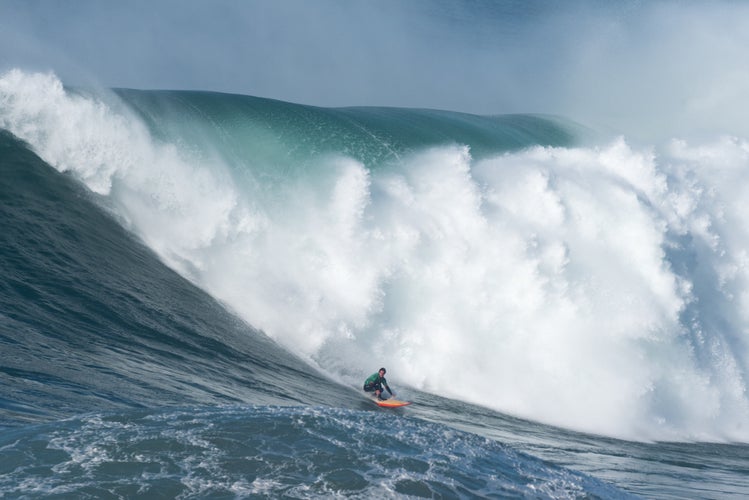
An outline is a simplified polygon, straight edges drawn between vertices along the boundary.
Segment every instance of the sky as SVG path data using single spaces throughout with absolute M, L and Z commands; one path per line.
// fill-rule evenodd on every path
M 745 52 L 749 44 L 749 4 L 740 1 L 574 0 L 565 3 L 551 0 L 213 0 L 132 0 L 127 2 L 104 0 L 0 0 L 0 72 L 16 67 L 30 71 L 54 71 L 66 84 L 149 89 L 194 89 L 238 93 L 324 106 L 379 105 L 448 109 L 481 114 L 524 113 L 560 114 L 575 120 L 630 132 L 644 131 L 744 133 L 749 93 L 749 69 Z

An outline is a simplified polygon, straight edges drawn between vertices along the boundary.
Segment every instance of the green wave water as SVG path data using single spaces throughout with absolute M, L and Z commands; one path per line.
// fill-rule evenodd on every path
M 115 92 L 148 124 L 151 131 L 158 138 L 219 153 L 223 159 L 235 164 L 251 163 L 251 168 L 261 170 L 271 177 L 290 170 L 310 168 L 313 159 L 327 155 L 345 156 L 361 162 L 369 168 L 379 168 L 397 161 L 404 155 L 428 147 L 459 144 L 469 146 L 474 157 L 478 159 L 504 152 L 540 145 L 549 146 L 570 146 L 578 140 L 583 127 L 556 117 L 536 115 L 511 115 L 485 116 L 439 110 L 378 107 L 324 108 L 249 96 L 189 91 L 143 91 L 120 89 Z

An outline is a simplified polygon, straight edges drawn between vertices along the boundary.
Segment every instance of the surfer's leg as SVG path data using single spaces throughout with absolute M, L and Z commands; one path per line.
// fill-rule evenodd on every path
M 376 384 L 375 387 L 375 394 L 378 399 L 382 400 L 386 399 L 383 396 L 383 392 L 384 392 L 382 387 L 380 384 Z

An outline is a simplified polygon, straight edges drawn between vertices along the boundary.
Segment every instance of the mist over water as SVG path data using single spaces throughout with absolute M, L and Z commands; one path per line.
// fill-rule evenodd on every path
M 446 109 L 481 114 L 514 113 L 554 113 L 589 125 L 615 131 L 644 144 L 663 143 L 674 137 L 712 139 L 717 134 L 749 135 L 746 124 L 749 72 L 744 63 L 749 37 L 749 7 L 745 2 L 728 0 L 704 1 L 574 0 L 562 3 L 547 0 L 461 1 L 440 0 L 351 2 L 257 1 L 245 4 L 222 0 L 210 4 L 167 0 L 157 3 L 138 1 L 112 5 L 83 0 L 73 10 L 64 2 L 49 2 L 31 9 L 26 2 L 5 2 L 0 7 L 0 69 L 53 70 L 67 85 L 163 89 L 192 89 L 229 92 L 322 106 L 390 106 Z M 196 23 L 194 19 L 208 19 L 212 22 Z
M 671 140 L 655 148 L 634 147 L 624 136 L 589 146 L 509 148 L 476 158 L 468 144 L 446 140 L 442 145 L 405 147 L 375 164 L 356 154 L 326 151 L 309 155 L 301 168 L 281 145 L 296 142 L 291 129 L 271 128 L 264 140 L 268 151 L 259 157 L 235 155 L 231 147 L 261 129 L 248 111 L 244 122 L 183 120 L 159 113 L 144 117 L 132 97 L 98 96 L 65 90 L 55 75 L 12 71 L 0 77 L 0 125 L 28 143 L 47 163 L 82 180 L 120 220 L 170 265 L 250 323 L 346 384 L 357 385 L 376 359 L 396 375 L 400 384 L 487 406 L 500 411 L 575 429 L 633 439 L 748 441 L 744 421 L 749 415 L 746 394 L 748 308 L 746 201 L 749 143 L 732 136 L 702 141 Z M 332 112 L 298 108 L 299 117 Z M 212 142 L 203 144 L 185 141 L 203 134 Z M 184 110 L 198 104 L 184 96 Z M 381 145 L 380 135 L 368 140 Z

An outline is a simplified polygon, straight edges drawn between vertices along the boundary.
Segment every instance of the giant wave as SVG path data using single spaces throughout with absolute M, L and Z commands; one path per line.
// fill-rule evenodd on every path
M 207 93 L 118 91 L 106 94 L 64 87 L 54 75 L 12 71 L 0 77 L 0 126 L 22 140 L 50 165 L 79 179 L 117 219 L 169 265 L 249 323 L 343 385 L 357 385 L 374 363 L 387 365 L 404 385 L 534 420 L 578 430 L 638 440 L 749 440 L 744 422 L 749 414 L 745 385 L 747 366 L 747 231 L 743 226 L 749 144 L 731 136 L 697 144 L 676 140 L 659 147 L 639 148 L 619 137 L 589 145 L 576 126 L 554 118 L 526 115 L 487 117 L 434 111 L 375 108 L 326 109 L 240 96 Z

